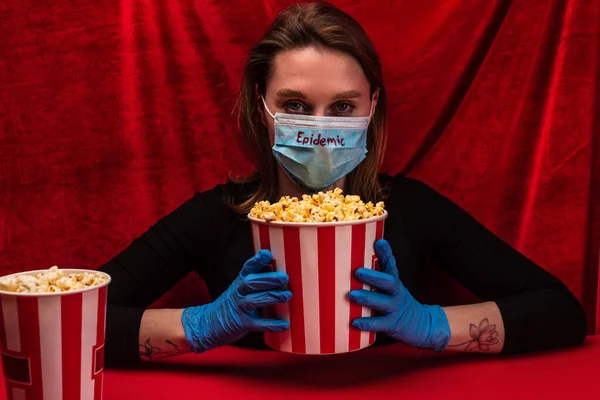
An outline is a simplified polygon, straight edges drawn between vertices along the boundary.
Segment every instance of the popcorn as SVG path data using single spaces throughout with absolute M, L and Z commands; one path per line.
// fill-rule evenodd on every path
M 309 222 L 331 222 L 361 220 L 384 215 L 385 211 L 383 201 L 374 205 L 371 201 L 365 204 L 358 195 L 343 195 L 342 189 L 337 189 L 310 195 L 304 194 L 301 201 L 296 197 L 284 196 L 277 202 L 271 205 L 269 201 L 256 202 L 248 217 L 267 221 L 292 222 L 304 223 Z
M 0 278 L 0 290 L 4 291 L 20 293 L 47 293 L 64 292 L 88 288 L 100 285 L 107 281 L 107 277 L 101 273 L 90 272 L 74 273 L 67 275 L 55 265 L 47 271 L 39 273 L 35 276 L 26 274 L 4 277 Z

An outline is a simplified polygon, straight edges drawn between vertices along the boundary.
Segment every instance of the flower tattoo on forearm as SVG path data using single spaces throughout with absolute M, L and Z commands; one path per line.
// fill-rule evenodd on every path
M 459 344 L 448 346 L 449 347 L 457 347 L 466 345 L 464 351 L 477 351 L 477 350 L 485 352 L 489 351 L 491 346 L 499 343 L 498 334 L 495 324 L 489 324 L 487 317 L 479 323 L 479 326 L 470 323 L 469 334 L 472 339 L 466 342 Z

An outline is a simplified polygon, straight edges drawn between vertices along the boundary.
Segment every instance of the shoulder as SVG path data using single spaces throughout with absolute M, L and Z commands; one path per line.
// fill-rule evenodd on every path
M 246 200 L 255 193 L 258 188 L 260 180 L 253 178 L 242 180 L 228 180 L 222 183 L 217 184 L 210 189 L 195 193 L 193 197 L 190 201 L 194 203 L 208 208 L 211 212 L 230 213 L 233 215 L 234 212 L 227 206 L 230 204 L 238 204 Z
M 392 177 L 387 175 L 384 179 L 387 183 L 385 187 L 386 193 L 386 207 L 390 213 L 403 214 L 406 218 L 424 223 L 430 222 L 435 225 L 442 224 L 446 222 L 452 224 L 464 215 L 464 211 L 447 197 L 423 181 L 416 178 L 412 178 L 399 174 Z
M 239 181 L 229 179 L 221 183 L 216 184 L 211 188 L 203 191 L 195 192 L 194 197 L 206 199 L 219 199 L 231 197 L 237 200 L 242 199 L 248 196 L 257 189 L 259 181 L 256 179 L 239 180 Z
M 256 188 L 257 183 L 253 181 L 239 182 L 229 180 L 222 183 L 218 183 L 211 188 L 201 191 L 197 191 L 175 209 L 161 219 L 164 221 L 168 221 L 172 222 L 176 221 L 180 224 L 197 224 L 201 219 L 204 223 L 210 221 L 217 221 L 236 216 L 233 210 L 227 206 L 231 203 L 238 203 L 249 197 Z
M 380 177 L 380 181 L 387 198 L 394 202 L 402 201 L 403 202 L 415 202 L 419 203 L 424 202 L 434 202 L 439 201 L 445 197 L 439 193 L 426 183 L 416 178 L 411 178 L 401 174 L 393 176 L 382 174 Z

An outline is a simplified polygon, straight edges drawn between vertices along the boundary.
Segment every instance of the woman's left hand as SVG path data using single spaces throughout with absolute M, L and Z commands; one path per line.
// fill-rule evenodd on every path
M 375 244 L 375 251 L 380 262 L 381 272 L 364 268 L 356 269 L 356 278 L 378 291 L 360 290 L 350 291 L 350 300 L 359 305 L 369 307 L 380 312 L 378 316 L 358 318 L 351 323 L 356 328 L 364 331 L 381 332 L 395 339 L 411 346 L 439 351 L 444 350 L 450 338 L 450 329 L 444 310 L 439 306 L 422 305 L 410 294 L 399 279 L 396 262 L 389 244 L 386 240 L 378 240 Z

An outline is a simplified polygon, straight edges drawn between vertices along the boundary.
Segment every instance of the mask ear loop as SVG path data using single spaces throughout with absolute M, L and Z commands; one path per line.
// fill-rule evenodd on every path
M 275 119 L 274 115 L 270 112 L 266 104 L 266 102 L 264 98 L 264 96 L 261 96 L 262 101 L 265 109 L 270 116 L 274 119 Z
M 375 97 L 374 94 L 371 100 L 371 102 L 369 118 L 370 119 L 372 118 L 374 113 L 374 109 L 373 104 L 374 106 L 374 99 Z
M 374 108 L 375 98 L 378 97 L 379 89 L 376 89 L 373 94 L 371 100 L 371 104 L 369 118 L 369 126 L 371 122 L 372 122 L 376 106 Z
M 371 107 L 369 116 L 370 120 L 373 116 L 375 111 L 375 106 L 374 108 L 375 98 L 377 98 L 379 93 L 379 89 L 377 88 L 374 92 L 371 99 Z
M 368 117 L 369 119 L 368 125 L 370 125 L 373 119 L 374 112 L 374 108 L 373 106 L 374 104 L 375 94 L 374 94 L 371 101 L 370 113 Z

